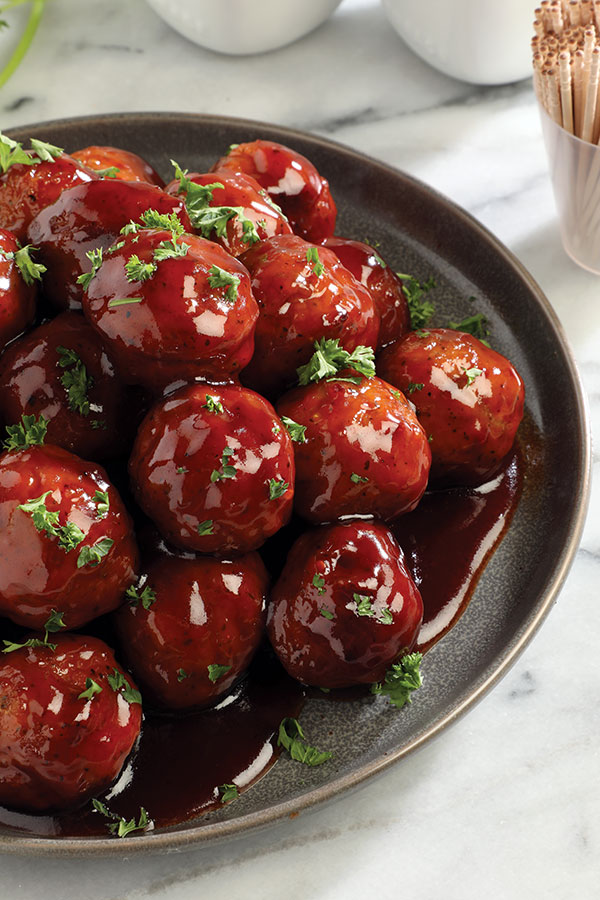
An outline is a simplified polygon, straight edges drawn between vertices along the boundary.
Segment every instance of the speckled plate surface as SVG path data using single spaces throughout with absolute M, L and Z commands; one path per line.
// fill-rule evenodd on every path
M 451 632 L 427 654 L 423 664 L 424 684 L 412 705 L 399 712 L 377 698 L 335 703 L 325 698 L 308 702 L 301 716 L 313 744 L 335 751 L 328 765 L 312 769 L 282 758 L 255 787 L 221 810 L 175 827 L 130 837 L 126 842 L 110 838 L 33 837 L 0 829 L 0 850 L 51 855 L 129 855 L 139 851 L 179 850 L 265 826 L 356 786 L 422 745 L 462 715 L 493 686 L 527 645 L 553 604 L 575 554 L 584 521 L 589 489 L 589 434 L 585 403 L 576 368 L 557 317 L 538 286 L 510 252 L 464 211 L 419 182 L 398 171 L 332 142 L 262 123 L 217 117 L 156 113 L 91 117 L 51 122 L 9 132 L 19 141 L 34 136 L 71 150 L 94 144 L 113 144 L 141 154 L 165 177 L 170 177 L 170 158 L 191 170 L 206 171 L 230 144 L 262 137 L 288 144 L 310 158 L 329 181 L 339 209 L 337 234 L 380 243 L 380 252 L 393 267 L 421 278 L 436 277 L 435 297 L 441 324 L 478 311 L 488 316 L 494 348 L 509 357 L 525 379 L 529 424 L 541 433 L 543 450 L 534 479 L 526 479 L 522 498 L 507 534 L 483 573 L 469 608 Z

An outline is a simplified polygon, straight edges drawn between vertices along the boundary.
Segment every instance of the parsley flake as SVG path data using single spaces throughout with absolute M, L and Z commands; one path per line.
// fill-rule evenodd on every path
M 350 480 L 354 483 L 356 484 L 363 483 L 368 483 L 369 479 L 366 477 L 360 476 L 356 473 L 352 473 L 350 476 Z
M 414 652 L 403 657 L 387 671 L 383 682 L 371 685 L 371 693 L 387 695 L 391 703 L 398 708 L 402 708 L 407 703 L 411 703 L 411 693 L 422 685 L 422 680 L 419 669 L 422 658 L 422 653 Z
M 125 596 L 129 601 L 131 606 L 136 607 L 140 602 L 145 610 L 149 610 L 152 605 L 156 600 L 156 593 L 149 585 L 145 585 L 142 590 L 141 585 L 135 586 L 131 585 L 127 590 Z
M 137 254 L 133 254 L 128 260 L 125 265 L 126 277 L 129 282 L 142 282 L 150 279 L 157 269 L 157 265 L 153 262 L 147 263 L 142 262 Z
M 189 677 L 189 674 L 185 672 L 186 671 L 182 668 L 178 668 L 177 673 L 177 678 L 178 682 L 182 682 L 184 679 Z
M 324 607 L 320 609 L 320 615 L 329 620 L 333 620 L 335 617 L 333 612 Z
M 170 241 L 165 240 L 159 243 L 155 249 L 153 255 L 154 260 L 156 263 L 170 259 L 185 257 L 191 245 L 184 243 L 178 244 L 174 232 Z
M 87 369 L 78 355 L 72 350 L 58 345 L 56 349 L 59 357 L 58 365 L 66 370 L 59 379 L 66 392 L 69 409 L 87 418 L 90 412 L 90 402 L 86 393 L 93 387 L 94 379 L 87 374 Z
M 26 245 L 15 251 L 7 251 L 0 248 L 0 258 L 9 261 L 14 261 L 24 281 L 28 286 L 32 285 L 35 281 L 41 281 L 43 272 L 44 274 L 47 270 L 45 266 L 34 262 L 31 257 L 31 252 L 37 250 L 31 245 Z
M 101 519 L 105 518 L 109 511 L 110 505 L 109 496 L 107 491 L 96 490 L 92 499 L 96 505 L 97 509 L 97 517 Z
M 113 822 L 106 824 L 110 833 L 120 838 L 125 837 L 132 832 L 138 830 L 145 831 L 153 828 L 153 822 L 149 817 L 144 807 L 140 807 L 140 813 L 137 821 L 133 818 L 129 820 L 110 811 L 106 805 L 96 799 L 92 799 L 92 804 L 95 810 L 106 817 L 114 820 Z
M 54 633 L 66 627 L 63 619 L 64 613 L 56 610 L 52 609 L 49 617 L 44 626 L 44 639 L 35 638 L 31 638 L 22 643 L 17 643 L 6 640 L 3 640 L 4 648 L 2 653 L 8 653 L 25 648 L 45 647 L 54 652 L 58 646 L 54 643 L 49 642 L 48 638 L 50 633 Z
M 313 577 L 312 581 L 312 585 L 317 588 L 318 594 L 325 594 L 325 581 L 322 575 L 316 573 Z
M 356 607 L 354 611 L 356 615 L 372 618 L 382 624 L 393 624 L 393 616 L 390 609 L 385 605 L 379 610 L 374 609 L 372 598 L 366 595 L 362 595 L 356 592 L 352 594 Z
M 221 802 L 224 804 L 229 802 L 238 798 L 239 794 L 239 790 L 235 784 L 223 784 L 218 787 L 218 790 Z
M 286 493 L 289 488 L 289 484 L 282 479 L 273 478 L 269 480 L 269 499 L 272 500 L 280 498 Z
M 489 347 L 490 345 L 486 338 L 489 336 L 488 319 L 482 314 L 475 314 L 464 319 L 458 322 L 449 322 L 448 327 L 453 330 L 464 332 L 470 334 L 480 340 L 485 346 Z
M 234 454 L 233 448 L 225 447 L 223 451 L 221 460 L 222 464 L 221 470 L 213 470 L 210 476 L 210 481 L 214 483 L 221 480 L 231 478 L 235 478 L 237 472 L 236 468 L 228 463 L 229 458 Z
M 0 172 L 5 174 L 12 165 L 21 164 L 30 166 L 36 164 L 39 160 L 25 151 L 22 146 L 22 144 L 17 142 L 0 132 Z
M 482 370 L 478 368 L 474 367 L 469 369 L 464 370 L 464 374 L 466 375 L 467 379 L 467 387 L 471 386 L 477 377 L 483 374 Z
M 33 137 L 30 141 L 32 147 L 39 161 L 43 161 L 52 162 L 64 153 L 64 149 L 34 138 Z
M 310 246 L 306 252 L 307 263 L 312 264 L 312 270 L 317 277 L 321 276 L 326 269 L 320 260 L 317 246 Z
M 197 529 L 199 535 L 201 536 L 212 535 L 214 532 L 213 524 L 213 520 L 208 519 L 198 524 Z
M 418 330 L 427 325 L 435 312 L 435 307 L 433 303 L 426 299 L 422 299 L 424 294 L 436 286 L 435 280 L 431 278 L 422 283 L 410 275 L 396 273 L 403 283 L 402 287 L 407 300 L 409 311 L 412 330 Z
M 47 491 L 37 498 L 32 498 L 17 506 L 21 510 L 30 515 L 34 526 L 38 532 L 42 532 L 51 538 L 58 538 L 58 546 L 67 553 L 78 546 L 85 537 L 82 531 L 73 523 L 68 522 L 64 525 L 59 525 L 59 512 L 46 509 L 46 499 L 53 491 Z
M 211 287 L 215 288 L 220 287 L 226 287 L 225 296 L 229 303 L 234 303 L 238 296 L 238 288 L 241 280 L 240 276 L 231 273 L 213 264 L 209 271 L 208 281 Z
M 77 569 L 87 565 L 91 567 L 96 567 L 101 561 L 103 557 L 107 555 L 114 543 L 113 539 L 107 538 L 99 539 L 93 546 L 85 545 L 80 551 L 77 563 Z
M 95 171 L 96 175 L 103 179 L 108 178 L 113 179 L 117 178 L 117 177 L 120 172 L 120 168 L 113 166 L 102 169 L 96 169 Z
M 209 664 L 207 668 L 209 680 L 214 683 L 220 678 L 232 669 L 232 665 Z
M 202 408 L 206 408 L 209 412 L 217 414 L 223 414 L 223 406 L 221 402 L 215 397 L 206 393 L 205 397 L 206 399 L 206 403 L 202 405 Z
M 130 297 L 128 298 L 123 298 L 113 299 L 109 301 L 107 305 L 109 309 L 129 304 L 133 304 L 143 302 L 143 297 Z
M 80 693 L 77 698 L 78 699 L 92 700 L 94 696 L 102 691 L 102 687 L 95 681 L 91 678 L 87 676 L 85 684 L 85 690 Z
M 7 438 L 3 444 L 4 449 L 9 450 L 22 450 L 33 446 L 42 445 L 44 442 L 47 430 L 48 422 L 42 415 L 37 420 L 35 416 L 22 415 L 21 423 L 10 426 L 6 426 Z
M 330 339 L 323 338 L 315 342 L 315 352 L 308 363 L 298 368 L 299 384 L 304 386 L 323 379 L 334 379 L 339 371 L 346 368 L 351 368 L 365 377 L 371 377 L 375 376 L 374 350 L 370 347 L 360 345 L 350 353 L 340 346 L 339 339 Z
M 89 272 L 81 274 L 77 279 L 77 283 L 82 285 L 83 290 L 87 291 L 92 280 L 96 275 L 102 265 L 103 259 L 103 251 L 101 247 L 96 249 L 86 252 L 86 256 L 90 261 L 92 265 L 91 269 Z
M 110 673 L 107 677 L 108 682 L 112 690 L 116 693 L 120 693 L 129 704 L 136 703 L 141 704 L 142 701 L 140 692 L 132 686 L 122 672 L 114 667 L 112 676 Z
M 320 751 L 306 743 L 304 733 L 297 719 L 286 717 L 280 722 L 277 745 L 282 747 L 290 754 L 291 758 L 310 766 L 320 765 L 330 759 L 334 755 L 329 751 Z
M 289 434 L 292 441 L 300 443 L 306 443 L 307 439 L 305 434 L 306 430 L 306 426 L 301 425 L 290 418 L 282 415 L 281 420 Z
M 407 387 L 406 392 L 408 394 L 413 394 L 414 392 L 422 390 L 424 386 L 424 383 L 416 383 L 410 382 Z

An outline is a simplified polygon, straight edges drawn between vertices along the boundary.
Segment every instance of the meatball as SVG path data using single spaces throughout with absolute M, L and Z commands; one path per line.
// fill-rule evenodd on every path
M 104 260 L 90 280 L 84 300 L 84 313 L 105 343 L 123 381 L 145 386 L 157 393 L 175 381 L 206 377 L 226 378 L 236 373 L 248 363 L 253 351 L 253 334 L 258 311 L 246 269 L 218 245 L 197 236 L 153 228 L 142 228 L 138 232 L 127 235 Z
M 143 691 L 145 700 L 159 707 L 176 710 L 207 706 L 225 694 L 244 670 L 257 649 L 264 630 L 268 576 L 258 554 L 249 554 L 234 561 L 219 560 L 207 557 L 190 559 L 160 556 L 154 559 L 145 570 L 139 586 L 128 591 L 129 601 L 115 615 L 116 629 L 129 664 Z
M 296 474 L 295 509 L 302 517 L 314 523 L 330 522 L 347 515 L 372 515 L 388 520 L 414 509 L 426 489 L 432 454 L 425 433 L 404 396 L 377 377 L 354 378 L 358 384 L 346 379 L 355 375 L 350 369 L 340 372 L 340 380 L 331 379 L 300 387 L 284 395 L 277 404 L 278 414 L 305 427 L 304 439 L 294 443 Z
M 205 174 L 183 173 L 178 167 L 179 177 L 168 184 L 166 190 L 173 195 L 184 194 L 193 227 L 207 238 L 214 240 L 235 257 L 239 256 L 253 244 L 279 234 L 291 234 L 292 230 L 282 212 L 270 199 L 268 194 L 252 177 L 240 173 L 222 172 Z M 219 207 L 221 221 L 215 217 L 214 208 Z
M 228 154 L 220 159 L 213 167 L 213 172 L 229 171 L 251 175 L 281 208 L 289 220 L 294 232 L 307 240 L 319 243 L 334 233 L 337 211 L 328 183 L 318 172 L 312 163 L 300 154 L 288 147 L 271 141 L 259 140 L 232 146 Z
M 329 238 L 324 242 L 324 246 L 332 250 L 342 263 L 371 294 L 376 310 L 380 317 L 379 347 L 398 339 L 410 329 L 410 316 L 407 299 L 400 279 L 372 247 L 363 242 L 334 236 Z
M 225 554 L 254 550 L 286 523 L 291 513 L 294 491 L 294 461 L 291 440 L 269 403 L 259 395 L 236 385 L 218 385 L 196 383 L 176 391 L 155 405 L 141 425 L 134 445 L 129 467 L 135 499 L 169 542 L 176 546 L 204 552 Z
M 240 259 L 251 274 L 253 292 L 258 304 L 260 313 L 256 328 L 254 356 L 243 374 L 242 381 L 252 388 L 271 397 L 276 396 L 296 381 L 296 369 L 311 357 L 315 340 L 322 337 L 339 340 L 346 349 L 352 350 L 359 345 L 376 346 L 379 326 L 379 319 L 369 292 L 344 268 L 332 251 L 312 245 L 293 235 L 282 235 L 263 242 L 248 250 Z
M 10 341 L 23 332 L 35 319 L 37 289 L 34 282 L 40 277 L 39 269 L 34 269 L 35 275 L 29 274 L 27 267 L 23 268 L 18 265 L 20 245 L 12 233 L 4 229 L 0 229 L 0 350 Z
M 320 528 L 302 535 L 292 547 L 281 575 L 273 589 L 268 614 L 268 634 L 277 655 L 289 674 L 306 684 L 327 688 L 337 688 L 382 681 L 388 668 L 415 644 L 423 614 L 423 603 L 405 563 L 403 553 L 390 532 L 381 523 L 354 521 Z
M 53 634 L 51 642 L 43 643 L 40 635 L 18 649 L 5 648 L 5 655 L 0 661 L 0 804 L 36 813 L 74 808 L 107 789 L 119 774 L 140 733 L 142 715 L 140 695 L 131 679 L 118 665 L 112 652 L 102 641 L 88 636 L 69 634 Z
M 161 188 L 164 187 L 164 181 L 146 160 L 134 153 L 123 149 L 110 146 L 90 146 L 74 152 L 70 155 L 84 164 L 87 168 L 100 173 L 107 177 L 123 181 L 147 183 Z
M 37 215 L 28 228 L 28 239 L 39 250 L 39 257 L 47 269 L 44 285 L 44 294 L 57 310 L 81 309 L 86 279 L 81 277 L 92 270 L 91 254 L 98 256 L 98 251 L 107 251 L 119 238 L 120 230 L 131 221 L 138 222 L 147 209 L 163 215 L 175 214 L 185 230 L 191 227 L 182 199 L 173 198 L 157 187 L 141 183 L 132 183 L 106 179 L 71 188 Z
M 29 155 L 30 163 L 21 162 L 11 163 L 0 177 L 0 227 L 8 229 L 13 232 L 19 241 L 25 241 L 28 226 L 33 219 L 42 209 L 55 202 L 63 191 L 76 185 L 98 179 L 98 176 L 89 170 L 77 160 L 65 154 L 61 150 L 50 145 L 43 145 L 51 148 L 40 156 L 35 153 L 20 151 L 24 158 Z M 13 152 L 21 146 L 17 145 Z
M 0 415 L 7 425 L 17 424 L 23 415 L 43 416 L 47 424 L 46 440 L 86 459 L 106 459 L 116 457 L 130 449 L 144 408 L 144 398 L 140 389 L 125 386 L 119 380 L 98 336 L 82 315 L 75 312 L 65 312 L 12 344 L 0 358 Z
M 511 448 L 523 414 L 524 390 L 520 376 L 508 360 L 469 334 L 448 329 L 430 329 L 426 331 L 409 332 L 398 342 L 389 346 L 380 354 L 377 365 L 380 376 L 407 394 L 416 408 L 417 415 L 429 438 L 432 454 L 431 478 L 438 484 L 480 485 L 497 473 L 504 458 Z
M 60 612 L 66 628 L 76 628 L 117 607 L 127 587 L 134 579 L 137 566 L 137 552 L 130 519 L 117 492 L 108 480 L 103 470 L 55 446 L 48 445 L 9 450 L 0 456 L 0 614 L 25 627 L 42 629 L 54 610 Z M 14 428 L 11 441 L 15 444 L 24 442 L 25 431 Z

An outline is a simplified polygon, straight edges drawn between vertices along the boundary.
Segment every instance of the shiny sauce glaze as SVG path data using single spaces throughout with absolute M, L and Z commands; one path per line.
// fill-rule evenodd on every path
M 221 806 L 217 787 L 235 782 L 242 793 L 269 770 L 279 753 L 275 743 L 279 724 L 284 716 L 298 717 L 305 697 L 303 687 L 288 676 L 266 647 L 258 653 L 244 681 L 215 708 L 183 716 L 162 716 L 147 712 L 137 750 L 112 789 L 101 798 L 115 814 L 131 819 L 143 805 L 158 828 L 179 823 Z M 454 625 L 467 606 L 484 566 L 504 535 L 518 503 L 524 478 L 534 477 L 540 451 L 539 439 L 525 421 L 514 451 L 509 455 L 499 476 L 480 488 L 458 488 L 426 493 L 418 508 L 398 521 L 392 529 L 404 549 L 409 567 L 423 596 L 425 612 L 417 648 L 425 652 Z M 33 816 L 0 808 L 0 824 L 23 833 L 42 835 L 108 836 L 107 820 L 87 805 L 78 811 L 50 816 Z M 305 526 L 295 519 L 266 544 L 262 555 L 273 577 L 277 577 L 291 544 Z M 115 643 L 103 619 L 93 627 L 110 645 Z M 362 695 L 364 688 L 338 692 L 340 699 Z

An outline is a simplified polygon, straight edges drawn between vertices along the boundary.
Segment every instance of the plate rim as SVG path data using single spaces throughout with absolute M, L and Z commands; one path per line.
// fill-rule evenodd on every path
M 428 194 L 469 227 L 477 232 L 529 288 L 546 318 L 561 349 L 569 372 L 577 416 L 576 441 L 580 456 L 580 466 L 569 537 L 554 564 L 548 580 L 549 584 L 536 608 L 512 646 L 495 667 L 470 693 L 452 707 L 439 719 L 401 747 L 329 782 L 290 800 L 283 800 L 261 810 L 245 814 L 230 820 L 186 827 L 184 823 L 156 833 L 150 832 L 138 835 L 124 843 L 111 837 L 49 837 L 33 836 L 17 832 L 0 834 L 0 852 L 39 856 L 100 857 L 198 849 L 212 843 L 256 832 L 332 800 L 357 788 L 414 752 L 459 720 L 503 678 L 532 640 L 555 603 L 574 560 L 581 538 L 589 505 L 591 484 L 591 432 L 587 397 L 571 345 L 556 311 L 535 279 L 510 249 L 470 213 L 447 196 L 418 178 L 341 142 L 309 132 L 259 120 L 230 116 L 171 111 L 134 111 L 74 116 L 12 127 L 3 132 L 10 137 L 28 135 L 51 128 L 125 122 L 178 120 L 192 124 L 275 130 L 283 139 L 309 141 L 316 145 L 354 158 L 362 164 L 366 162 Z

